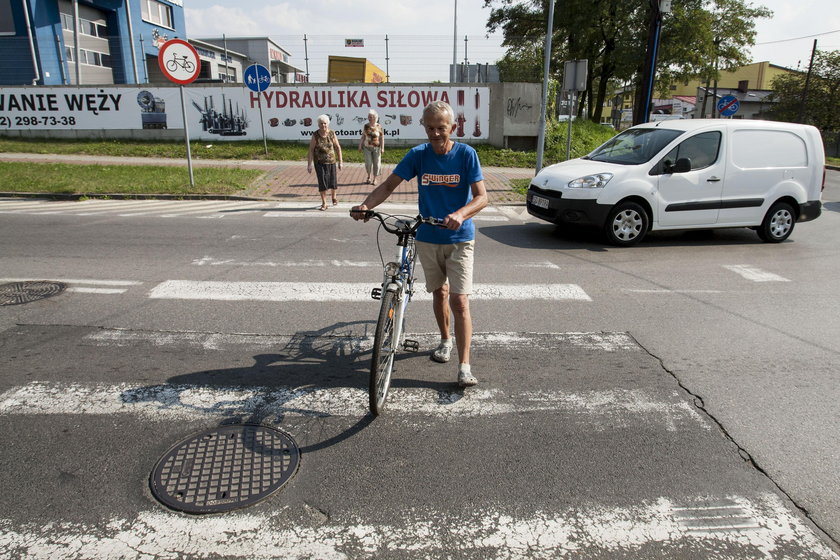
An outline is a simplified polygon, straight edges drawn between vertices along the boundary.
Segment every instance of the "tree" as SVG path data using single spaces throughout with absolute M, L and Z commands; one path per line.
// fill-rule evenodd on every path
M 805 83 L 807 77 L 805 73 L 791 73 L 778 76 L 773 81 L 771 86 L 774 91 L 769 97 L 770 101 L 775 102 L 770 115 L 775 120 L 794 122 L 799 122 L 801 113 L 803 122 L 813 125 L 823 131 L 840 131 L 840 77 L 840 50 L 832 51 L 816 51 L 811 69 L 811 75 L 808 84 L 807 96 L 805 96 Z M 803 96 L 805 100 L 803 107 Z
M 640 92 L 651 6 L 650 0 L 562 0 L 555 11 L 553 30 L 551 60 L 555 61 L 550 75 L 559 80 L 563 70 L 560 60 L 589 59 L 589 74 L 587 82 L 588 118 L 600 120 L 602 108 L 613 84 L 633 81 Z M 767 8 L 749 6 L 745 0 L 682 0 L 673 3 L 673 13 L 663 18 L 657 67 L 657 91 L 667 91 L 671 84 L 691 78 L 716 79 L 717 69 L 731 69 L 746 63 L 746 47 L 753 44 L 755 38 L 754 19 L 773 15 Z M 492 8 L 487 24 L 488 31 L 502 30 L 507 53 L 500 71 L 503 80 L 514 78 L 505 69 L 516 69 L 516 76 L 542 76 L 542 54 L 547 24 L 548 0 L 485 0 L 485 6 Z

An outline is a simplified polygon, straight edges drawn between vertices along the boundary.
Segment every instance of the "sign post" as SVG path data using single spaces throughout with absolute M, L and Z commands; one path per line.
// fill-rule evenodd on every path
M 192 45 L 182 39 L 173 39 L 164 43 L 159 49 L 158 60 L 159 67 L 165 76 L 171 81 L 179 84 L 180 96 L 182 110 L 190 185 L 194 187 L 194 176 L 193 172 L 186 106 L 183 86 L 192 82 L 197 78 L 200 71 L 200 61 L 197 52 Z
M 267 89 L 271 82 L 271 76 L 269 70 L 264 66 L 254 63 L 245 70 L 243 74 L 243 78 L 246 85 L 249 89 L 259 94 L 266 89 Z M 260 116 L 261 129 L 264 143 L 264 151 L 267 156 L 268 152 L 261 101 L 263 95 L 258 95 L 258 104 Z
M 568 61 L 564 63 L 564 75 L 563 90 L 569 92 L 571 96 L 569 107 L 567 135 L 566 161 L 570 159 L 573 112 L 576 112 L 577 92 L 581 92 L 586 91 L 586 84 L 588 69 L 588 59 Z

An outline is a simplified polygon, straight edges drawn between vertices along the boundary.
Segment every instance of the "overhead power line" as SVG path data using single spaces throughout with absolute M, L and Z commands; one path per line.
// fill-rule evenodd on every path
M 756 46 L 787 42 L 792 41 L 810 38 L 836 33 L 840 32 L 840 29 L 836 30 L 825 32 L 809 35 L 794 38 L 772 41 L 766 42 L 756 43 Z

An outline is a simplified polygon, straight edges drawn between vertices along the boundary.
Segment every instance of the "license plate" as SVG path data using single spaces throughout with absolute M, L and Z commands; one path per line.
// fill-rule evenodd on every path
M 549 199 L 537 195 L 533 195 L 531 202 L 534 206 L 546 209 L 550 208 L 549 207 Z

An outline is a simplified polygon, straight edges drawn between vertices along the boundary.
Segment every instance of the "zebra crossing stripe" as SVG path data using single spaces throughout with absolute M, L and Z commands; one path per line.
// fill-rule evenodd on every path
M 674 499 L 664 496 L 624 506 L 586 501 L 552 511 L 539 510 L 516 515 L 492 507 L 476 509 L 466 506 L 459 514 L 410 507 L 385 525 L 323 516 L 322 524 L 297 525 L 288 521 L 288 513 L 282 508 L 255 513 L 232 513 L 221 516 L 192 517 L 166 511 L 140 511 L 132 517 L 115 516 L 97 523 L 62 521 L 17 525 L 10 519 L 0 519 L 0 553 L 36 560 L 66 560 L 80 558 L 119 558 L 127 560 L 154 558 L 283 558 L 287 560 L 321 559 L 334 560 L 355 557 L 414 557 L 577 558 L 584 550 L 589 557 L 639 558 L 639 550 L 658 550 L 662 557 L 708 556 L 712 550 L 725 550 L 728 557 L 761 558 L 805 557 L 817 560 L 837 560 L 838 556 L 774 494 L 762 493 L 750 496 L 732 495 L 721 499 L 737 504 L 747 523 L 725 531 L 693 532 L 676 513 L 685 503 L 707 504 L 715 496 L 703 496 Z
M 210 281 L 168 280 L 157 285 L 148 293 L 151 299 L 246 301 L 290 301 L 337 302 L 369 301 L 372 283 L 332 283 L 328 282 L 314 283 L 290 282 L 232 282 Z M 474 284 L 470 300 L 561 300 L 592 301 L 580 286 L 573 284 Z M 423 301 L 431 300 L 432 295 L 419 288 L 412 298 Z
M 723 265 L 724 268 L 736 273 L 748 280 L 755 282 L 789 282 L 790 280 L 781 276 L 760 269 L 749 265 Z

